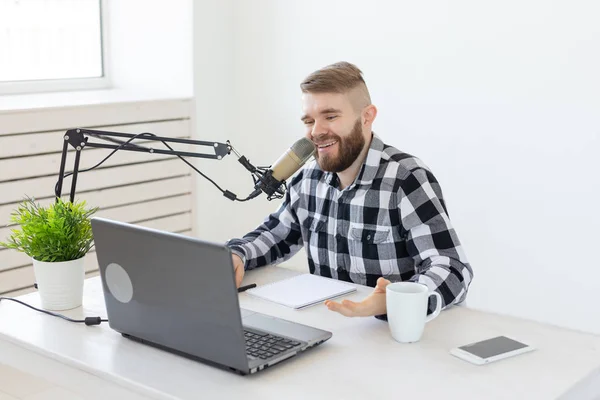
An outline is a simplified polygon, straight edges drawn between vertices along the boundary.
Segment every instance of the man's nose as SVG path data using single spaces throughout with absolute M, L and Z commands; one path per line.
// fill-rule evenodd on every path
M 327 130 L 324 125 L 321 124 L 317 122 L 315 122 L 312 130 L 311 135 L 313 138 L 317 138 L 321 136 L 323 136 L 327 134 Z

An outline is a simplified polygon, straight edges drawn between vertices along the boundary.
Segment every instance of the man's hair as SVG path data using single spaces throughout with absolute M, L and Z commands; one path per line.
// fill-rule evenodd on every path
M 371 99 L 360 69 L 348 62 L 339 62 L 327 66 L 312 73 L 304 79 L 300 86 L 303 93 L 340 93 L 344 94 L 356 89 L 360 96 L 361 108 L 371 104 Z

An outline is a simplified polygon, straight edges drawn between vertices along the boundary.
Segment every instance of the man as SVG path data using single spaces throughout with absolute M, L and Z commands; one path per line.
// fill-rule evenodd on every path
M 419 159 L 385 144 L 371 130 L 377 114 L 360 70 L 350 63 L 339 62 L 310 74 L 301 85 L 303 113 L 302 120 L 306 128 L 306 135 L 317 147 L 316 160 L 302 169 L 292 180 L 284 201 L 276 212 L 267 217 L 259 227 L 242 238 L 229 241 L 228 246 L 232 249 L 237 286 L 241 284 L 245 270 L 287 260 L 304 245 L 308 258 L 310 273 L 374 287 L 373 293 L 361 302 L 343 301 L 325 301 L 327 307 L 346 316 L 376 316 L 384 319 L 386 311 L 385 287 L 391 282 L 408 280 L 424 284 L 441 295 L 443 309 L 464 300 L 473 275 L 458 238 L 450 222 L 439 184 L 429 169 Z M 435 309 L 435 304 L 429 304 L 429 313 Z

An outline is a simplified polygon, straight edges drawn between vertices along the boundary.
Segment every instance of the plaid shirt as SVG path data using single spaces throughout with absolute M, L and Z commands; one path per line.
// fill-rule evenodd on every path
M 245 269 L 280 263 L 290 258 L 304 245 L 308 258 L 310 273 L 374 287 L 378 278 L 383 276 L 391 281 L 412 281 L 424 284 L 441 295 L 444 307 L 464 301 L 473 273 L 462 247 L 449 219 L 439 184 L 429 169 L 421 160 L 384 143 L 374 134 L 366 160 L 353 184 L 340 191 L 337 174 L 320 170 L 316 160 L 305 166 L 292 180 L 284 201 L 276 212 L 268 216 L 260 226 L 240 239 L 232 239 L 227 244 L 234 253 L 245 259 Z M 430 298 L 429 313 L 435 308 L 434 298 Z

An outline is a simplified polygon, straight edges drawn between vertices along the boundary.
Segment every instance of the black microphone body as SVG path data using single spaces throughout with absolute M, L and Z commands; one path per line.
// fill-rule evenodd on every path
M 307 138 L 302 138 L 296 142 L 264 173 L 256 184 L 254 194 L 258 195 L 261 191 L 265 193 L 269 199 L 275 194 L 282 196 L 285 192 L 284 186 L 285 181 L 301 168 L 315 153 L 316 147 L 312 141 Z
M 264 192 L 269 198 L 276 193 L 284 194 L 280 190 L 283 184 L 283 181 L 278 180 L 273 177 L 273 172 L 270 168 L 261 178 L 257 184 L 256 183 L 255 189 Z

